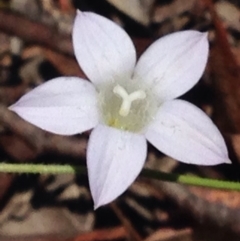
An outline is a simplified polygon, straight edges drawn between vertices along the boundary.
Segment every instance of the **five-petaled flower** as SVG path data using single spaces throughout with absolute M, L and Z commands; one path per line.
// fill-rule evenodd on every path
M 147 140 L 158 149 L 167 155 L 186 163 L 205 165 L 213 165 L 221 163 L 229 163 L 226 145 L 219 131 L 209 118 L 200 109 L 185 101 L 175 99 L 189 90 L 198 82 L 204 70 L 207 61 L 209 48 L 207 38 L 207 34 L 192 30 L 179 32 L 168 35 L 154 42 L 145 52 L 136 64 L 136 55 L 134 46 L 128 35 L 121 28 L 111 21 L 94 13 L 78 11 L 73 28 L 73 44 L 76 57 L 79 64 L 91 82 L 75 77 L 62 77 L 51 80 L 43 84 L 26 94 L 10 108 L 25 120 L 47 131 L 63 135 L 73 135 L 94 128 L 90 135 L 87 151 L 87 163 L 90 187 L 94 202 L 96 208 L 112 201 L 126 190 L 138 176 L 144 164 L 147 153 Z

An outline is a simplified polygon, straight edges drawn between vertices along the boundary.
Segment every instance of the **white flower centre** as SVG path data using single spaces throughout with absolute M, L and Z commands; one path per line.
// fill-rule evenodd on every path
M 133 101 L 141 99 L 140 100 L 147 98 L 146 97 L 146 95 L 144 91 L 142 90 L 135 91 L 130 94 L 127 93 L 127 92 L 122 86 L 118 85 L 114 87 L 113 92 L 117 95 L 122 98 L 122 103 L 120 108 L 119 113 L 121 116 L 126 116 L 129 114 L 131 107 Z
M 124 80 L 117 82 L 112 82 L 99 88 L 99 106 L 104 124 L 119 129 L 133 132 L 137 133 L 141 133 L 154 117 L 156 113 L 158 105 L 157 99 L 154 93 L 154 90 L 143 84 L 132 80 Z

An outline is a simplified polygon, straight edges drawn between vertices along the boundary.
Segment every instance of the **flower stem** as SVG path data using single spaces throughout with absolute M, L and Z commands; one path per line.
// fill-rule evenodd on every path
M 16 173 L 41 174 L 86 174 L 86 167 L 84 166 L 65 165 L 51 164 L 20 164 L 4 163 L 0 163 L 0 172 L 9 173 Z
M 212 188 L 240 191 L 240 183 L 236 182 L 204 178 L 193 176 L 167 173 L 150 169 L 143 169 L 140 176 L 164 181 L 174 182 L 183 184 L 200 186 Z M 20 164 L 4 163 L 0 163 L 0 172 L 9 173 L 15 173 L 48 174 L 86 174 L 87 170 L 85 166 L 66 165 L 44 164 Z
M 189 175 L 174 174 L 157 171 L 149 169 L 143 169 L 142 173 L 141 174 L 142 176 L 159 180 L 172 182 L 184 184 L 188 185 L 192 185 L 205 187 L 221 189 L 232 190 L 240 191 L 240 182 L 227 181 L 215 179 L 205 178 Z

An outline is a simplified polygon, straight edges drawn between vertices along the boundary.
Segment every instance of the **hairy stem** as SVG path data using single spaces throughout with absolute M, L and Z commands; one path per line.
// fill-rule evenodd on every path
M 231 190 L 236 190 L 240 191 L 240 183 L 238 182 L 219 180 L 207 178 L 203 178 L 194 176 L 186 175 L 175 174 L 158 171 L 150 169 L 143 169 L 140 176 L 164 181 L 174 182 L 189 185 L 193 185 L 206 187 L 213 188 Z M 85 166 L 78 165 L 78 166 L 71 165 L 43 164 L 22 164 L 0 163 L 0 172 L 11 173 L 45 174 L 67 174 L 65 173 L 74 174 L 86 174 L 87 170 Z

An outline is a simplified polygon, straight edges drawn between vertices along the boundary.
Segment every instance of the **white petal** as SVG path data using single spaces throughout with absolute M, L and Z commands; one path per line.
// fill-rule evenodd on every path
M 214 165 L 222 163 L 229 163 L 228 154 L 226 146 L 222 136 L 217 128 L 206 114 L 193 105 L 185 101 L 179 100 L 172 100 L 174 101 L 165 102 L 160 108 L 155 120 L 149 127 L 146 133 L 146 139 L 158 149 L 164 153 L 182 162 L 201 165 Z
M 208 58 L 209 47 L 206 33 L 190 30 L 188 31 L 177 32 L 166 36 L 158 40 L 149 47 L 139 60 L 136 67 L 134 77 L 135 80 L 141 79 L 153 87 L 161 101 L 175 98 L 183 94 L 193 87 L 198 81 L 202 75 Z
M 131 77 L 136 61 L 136 56 L 135 49 L 131 40 L 123 29 L 113 22 L 99 15 L 88 12 L 82 12 L 78 11 L 73 28 L 73 44 L 76 57 L 79 64 L 87 76 L 94 84 L 99 85 L 108 81 L 125 78 L 128 79 Z
M 147 144 L 144 136 L 120 130 L 106 126 L 99 125 L 91 133 L 87 150 L 87 162 L 90 187 L 94 202 L 95 208 L 99 207 L 112 201 L 124 192 L 134 181 L 140 172 L 145 162 L 147 151 Z
M 49 81 L 39 86 L 26 94 L 16 103 L 9 107 L 9 109 L 15 112 L 24 119 L 32 124 L 37 126 L 45 130 L 56 134 L 69 135 L 80 133 L 96 126 L 98 122 L 98 116 L 96 91 L 93 85 L 89 82 L 79 78 L 71 77 L 61 77 Z

